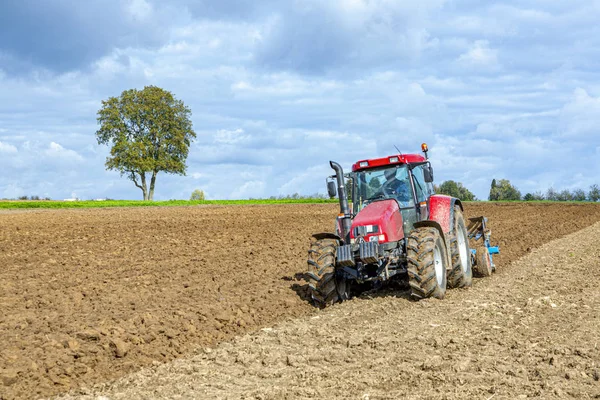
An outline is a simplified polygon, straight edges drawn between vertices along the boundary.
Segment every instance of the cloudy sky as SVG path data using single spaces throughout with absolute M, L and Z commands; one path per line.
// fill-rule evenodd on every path
M 404 152 L 418 151 L 422 141 L 428 142 L 437 182 L 450 179 L 462 182 L 480 198 L 487 198 L 491 178 L 509 178 L 523 193 L 537 190 L 586 188 L 600 181 L 600 0 L 518 0 L 497 2 L 466 0 L 393 1 L 389 0 L 102 0 L 4 0 L 0 2 L 0 198 L 34 195 L 56 198 L 141 198 L 141 192 L 129 181 L 103 168 L 108 149 L 96 144 L 96 113 L 102 101 L 127 89 L 155 85 L 168 90 L 190 107 L 198 138 L 190 149 L 187 177 L 159 175 L 155 199 L 188 198 L 195 188 L 203 189 L 209 198 L 269 197 L 273 195 L 325 193 L 324 178 L 332 172 L 327 163 L 332 158 L 348 169 L 353 161 L 396 153 L 394 144 Z

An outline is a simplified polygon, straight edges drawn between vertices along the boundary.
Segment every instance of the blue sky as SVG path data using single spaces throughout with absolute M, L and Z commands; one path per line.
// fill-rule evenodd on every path
M 203 189 L 209 198 L 242 198 L 325 192 L 324 178 L 332 172 L 327 163 L 332 158 L 348 169 L 353 161 L 395 153 L 394 144 L 404 152 L 418 151 L 422 141 L 428 143 L 438 183 L 448 179 L 459 181 L 481 198 L 487 198 L 491 178 L 509 178 L 523 193 L 548 189 L 586 189 L 600 179 L 600 0 L 526 0 L 514 1 L 435 0 L 416 2 L 384 0 L 197 1 L 111 0 L 5 0 L 0 3 L 0 198 L 33 195 L 66 198 L 141 198 L 141 192 L 129 181 L 103 168 L 108 149 L 95 141 L 96 115 L 102 100 L 131 88 L 155 85 L 169 90 L 190 107 L 197 138 L 190 151 L 187 177 L 159 175 L 155 199 L 188 198 L 195 188 Z

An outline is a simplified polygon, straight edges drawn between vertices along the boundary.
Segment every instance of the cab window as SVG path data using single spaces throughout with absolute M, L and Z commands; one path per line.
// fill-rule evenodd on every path
M 428 198 L 430 193 L 429 186 L 425 181 L 424 177 L 423 166 L 416 166 L 412 171 L 413 175 L 416 194 L 418 202 L 425 202 Z

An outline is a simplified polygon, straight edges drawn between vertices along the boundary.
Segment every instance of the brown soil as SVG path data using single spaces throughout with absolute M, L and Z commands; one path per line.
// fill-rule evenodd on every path
M 454 290 L 442 301 L 432 299 L 416 302 L 389 293 L 370 298 L 365 297 L 336 305 L 314 315 L 282 323 L 199 352 L 194 356 L 146 369 L 112 383 L 69 395 L 65 399 L 170 399 L 175 398 L 214 399 L 509 399 L 600 398 L 600 293 L 597 289 L 600 281 L 597 271 L 600 254 L 600 223 L 542 246 L 489 278 L 477 281 L 471 290 Z
M 279 205 L 275 206 L 197 207 L 132 209 L 74 210 L 5 214 L 0 215 L 0 398 L 32 398 L 50 395 L 119 377 L 145 366 L 190 354 L 199 346 L 211 346 L 240 334 L 273 324 L 284 319 L 318 312 L 303 299 L 304 284 L 299 277 L 306 267 L 306 253 L 311 233 L 331 230 L 337 210 L 333 205 Z M 518 205 L 470 204 L 466 216 L 487 215 L 495 242 L 501 246 L 502 255 L 494 259 L 501 270 L 529 250 L 600 220 L 600 207 L 593 205 Z M 467 299 L 470 291 L 457 291 Z

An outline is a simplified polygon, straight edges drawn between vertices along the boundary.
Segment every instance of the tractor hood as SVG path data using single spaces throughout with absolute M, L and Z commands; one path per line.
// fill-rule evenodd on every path
M 355 239 L 360 235 L 367 241 L 391 242 L 400 240 L 404 237 L 402 217 L 397 200 L 388 199 L 370 203 L 358 213 L 352 222 L 351 235 L 351 239 Z

